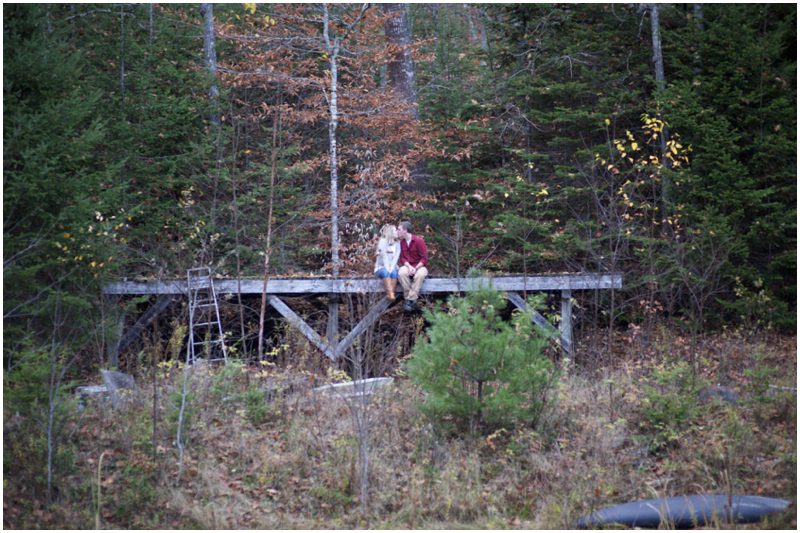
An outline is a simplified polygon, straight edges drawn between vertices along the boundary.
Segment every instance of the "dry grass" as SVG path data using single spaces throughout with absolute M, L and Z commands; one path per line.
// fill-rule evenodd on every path
M 144 393 L 123 412 L 114 412 L 100 405 L 89 406 L 75 427 L 72 443 L 77 458 L 75 473 L 63 480 L 61 504 L 24 515 L 12 511 L 23 493 L 15 479 L 6 483 L 4 526 L 11 527 L 93 527 L 93 513 L 85 511 L 87 501 L 94 501 L 97 458 L 106 450 L 101 482 L 104 495 L 101 516 L 103 527 L 243 529 L 304 528 L 491 528 L 542 529 L 571 528 L 577 518 L 601 507 L 636 499 L 685 494 L 729 492 L 780 497 L 792 500 L 791 512 L 771 522 L 772 527 L 794 528 L 796 521 L 796 395 L 785 392 L 753 400 L 752 365 L 775 369 L 775 385 L 796 386 L 795 339 L 776 337 L 748 341 L 729 333 L 707 339 L 700 373 L 715 384 L 722 375 L 743 395 L 739 406 L 715 405 L 703 409 L 676 445 L 657 452 L 650 448 L 642 403 L 642 386 L 653 368 L 680 357 L 681 340 L 650 338 L 648 350 L 629 351 L 602 375 L 574 367 L 559 383 L 555 406 L 540 428 L 509 428 L 484 437 L 441 436 L 415 409 L 421 393 L 399 376 L 390 393 L 374 398 L 371 408 L 369 511 L 362 516 L 358 503 L 357 443 L 347 403 L 314 395 L 309 384 L 275 396 L 264 419 L 255 425 L 241 396 L 249 388 L 299 381 L 297 371 L 195 368 L 192 377 L 192 415 L 183 478 L 179 481 L 171 396 L 180 386 L 180 370 L 168 368 L 159 379 L 158 419 L 153 450 L 151 392 Z

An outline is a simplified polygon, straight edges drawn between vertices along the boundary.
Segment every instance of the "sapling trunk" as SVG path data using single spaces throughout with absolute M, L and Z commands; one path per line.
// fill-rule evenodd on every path
M 278 132 L 280 121 L 280 106 L 281 100 L 279 91 L 278 107 L 273 120 L 272 145 L 270 176 L 270 187 L 269 192 L 266 249 L 265 251 L 263 283 L 259 325 L 258 348 L 258 358 L 261 360 L 264 356 L 264 330 L 267 296 L 267 289 L 269 277 L 270 260 L 272 251 L 271 237 L 272 237 L 274 197 L 274 192 L 276 173 L 278 142 Z

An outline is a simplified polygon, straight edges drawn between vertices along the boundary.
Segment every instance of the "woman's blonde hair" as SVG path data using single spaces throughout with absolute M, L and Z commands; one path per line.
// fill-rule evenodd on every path
M 386 224 L 381 228 L 380 233 L 380 237 L 384 239 L 387 243 L 395 243 L 395 226 L 391 224 Z

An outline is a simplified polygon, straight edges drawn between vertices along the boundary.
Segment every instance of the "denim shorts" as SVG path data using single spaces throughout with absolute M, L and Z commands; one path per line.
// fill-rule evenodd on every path
M 390 274 L 383 266 L 379 270 L 375 271 L 375 276 L 381 279 L 384 279 L 388 277 L 392 279 L 397 279 L 398 275 L 398 271 L 396 267 Z

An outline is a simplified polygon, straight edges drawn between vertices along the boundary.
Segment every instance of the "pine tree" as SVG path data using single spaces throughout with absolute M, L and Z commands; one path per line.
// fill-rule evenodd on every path
M 413 356 L 406 365 L 409 375 L 427 394 L 421 410 L 439 424 L 452 429 L 487 432 L 517 424 L 537 425 L 548 404 L 548 397 L 555 375 L 553 365 L 543 353 L 547 340 L 535 330 L 529 313 L 516 312 L 510 323 L 503 320 L 502 312 L 506 305 L 503 295 L 497 291 L 482 289 L 448 300 L 448 311 L 426 312 L 426 318 L 430 323 L 427 338 L 417 344 Z

